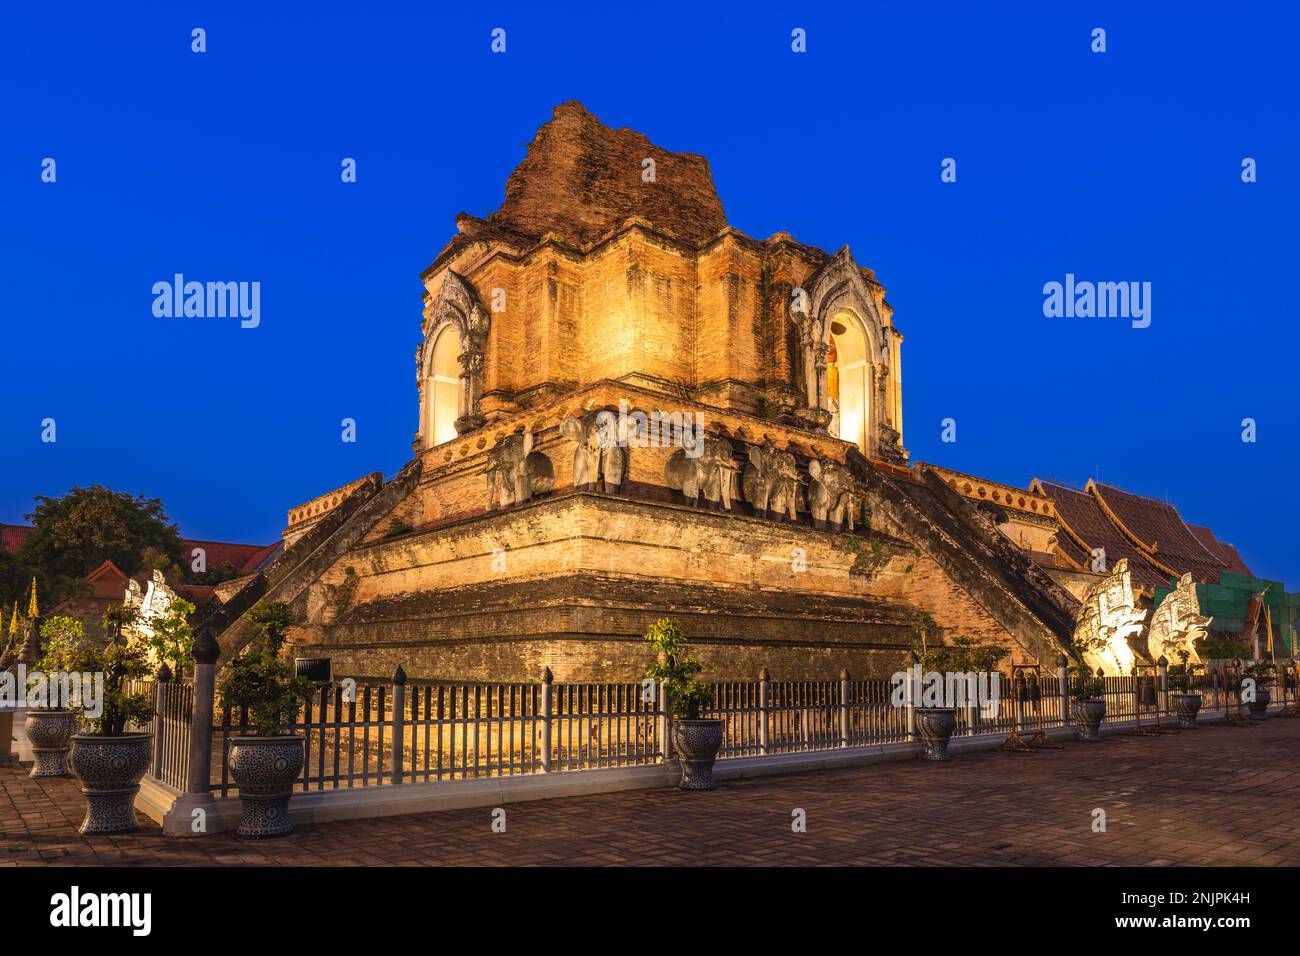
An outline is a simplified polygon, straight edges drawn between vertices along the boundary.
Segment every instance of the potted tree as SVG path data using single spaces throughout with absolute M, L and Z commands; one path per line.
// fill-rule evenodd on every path
M 1177 718 L 1179 729 L 1198 729 L 1197 716 L 1202 705 L 1202 695 L 1196 691 L 1197 681 L 1195 672 L 1202 665 L 1190 663 L 1191 651 L 1184 646 L 1176 646 L 1172 649 L 1179 662 L 1168 667 L 1168 678 L 1171 690 L 1177 693 L 1170 693 L 1170 704 Z
M 84 627 L 81 621 L 67 616 L 53 616 L 42 623 L 38 632 L 44 641 L 44 653 L 36 666 L 45 680 L 45 692 L 39 704 L 27 711 L 23 728 L 31 747 L 34 761 L 29 776 L 34 777 L 57 777 L 69 775 L 67 757 L 72 737 L 79 728 L 79 713 L 69 706 L 70 701 L 59 699 L 59 689 L 68 687 L 74 659 L 85 642 Z
M 674 752 L 678 754 L 682 772 L 679 788 L 690 790 L 711 790 L 715 788 L 712 770 L 723 739 L 723 720 L 700 718 L 701 708 L 712 702 L 712 690 L 694 677 L 702 670 L 702 665 L 694 659 L 682 656 L 686 645 L 679 625 L 674 619 L 663 618 L 654 622 L 645 637 L 658 651 L 659 659 L 647 672 L 647 676 L 663 682 L 667 704 L 672 719 L 671 736 Z
M 1259 660 L 1250 663 L 1243 669 L 1243 676 L 1253 681 L 1253 692 L 1245 700 L 1248 706 L 1250 720 L 1263 722 L 1267 717 L 1267 709 L 1271 701 L 1271 687 L 1275 674 L 1275 665 L 1270 661 Z M 1249 690 L 1243 686 L 1243 694 Z
M 1091 742 L 1101 742 L 1100 725 L 1106 714 L 1106 703 L 1104 697 L 1105 686 L 1101 671 L 1093 672 L 1087 663 L 1077 663 L 1070 667 L 1070 684 L 1072 717 L 1078 726 L 1079 740 Z
M 303 737 L 286 731 L 295 722 L 301 704 L 313 695 L 315 684 L 294 674 L 292 666 L 278 658 L 291 617 L 288 604 L 260 602 L 249 612 L 250 619 L 262 632 L 245 653 L 231 662 L 219 689 L 222 706 L 247 711 L 253 734 L 232 737 L 228 765 L 239 792 L 242 812 L 238 835 L 248 837 L 271 837 L 287 834 L 293 829 L 287 812 L 293 784 L 304 764 Z
M 147 677 L 150 669 L 147 649 L 137 640 L 127 641 L 119 633 L 105 645 L 83 644 L 74 657 L 74 667 L 84 673 L 103 674 L 102 703 L 97 717 L 87 713 L 82 720 L 89 730 L 73 735 L 69 766 L 79 781 L 87 803 L 87 813 L 79 829 L 82 834 L 107 834 L 127 832 L 137 829 L 133 803 L 141 781 L 151 762 L 153 732 L 127 729 L 147 723 L 154 714 L 148 694 L 132 690 L 130 682 Z
M 935 761 L 947 761 L 951 759 L 948 749 L 948 743 L 956 727 L 957 712 L 955 707 L 935 707 L 915 706 L 914 711 L 917 731 L 924 744 L 923 759 Z M 927 612 L 921 612 L 912 625 L 913 637 L 912 656 L 914 664 L 920 664 L 922 675 L 947 668 L 949 657 L 940 645 L 930 646 L 935 625 L 932 616 Z

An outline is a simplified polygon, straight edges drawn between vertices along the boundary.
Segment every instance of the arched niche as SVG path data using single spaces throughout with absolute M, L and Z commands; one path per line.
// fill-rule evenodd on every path
M 483 388 L 484 360 L 489 328 L 489 317 L 472 286 L 461 275 L 449 270 L 427 315 L 424 327 L 424 340 L 416 355 L 417 383 L 420 394 L 419 444 L 427 449 L 485 424 L 479 404 Z
M 428 378 L 425 385 L 426 411 L 425 431 L 430 448 L 456 438 L 456 420 L 462 416 L 461 404 L 462 388 L 460 363 L 459 359 L 462 349 L 460 332 L 454 323 L 446 323 L 437 335 L 432 349 Z
M 800 367 L 796 384 L 801 388 L 805 405 L 794 413 L 808 425 L 853 442 L 869 457 L 905 462 L 897 421 L 902 415 L 897 399 L 897 335 L 881 316 L 873 293 L 846 247 L 835 254 L 792 297 L 790 315 L 800 335 Z M 835 382 L 839 395 L 832 399 L 831 382 Z
M 829 330 L 830 334 L 827 364 L 829 410 L 832 414 L 830 433 L 843 440 L 853 442 L 865 453 L 871 448 L 871 419 L 874 403 L 872 396 L 873 371 L 867 335 L 856 315 L 843 310 L 832 316 Z

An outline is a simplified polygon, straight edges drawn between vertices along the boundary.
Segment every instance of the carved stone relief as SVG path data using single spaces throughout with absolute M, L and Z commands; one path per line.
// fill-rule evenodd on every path
M 554 484 L 554 470 L 549 458 L 539 451 L 533 451 L 533 437 L 530 431 L 505 436 L 488 451 L 487 484 L 488 510 L 520 503 L 536 495 L 552 491 Z

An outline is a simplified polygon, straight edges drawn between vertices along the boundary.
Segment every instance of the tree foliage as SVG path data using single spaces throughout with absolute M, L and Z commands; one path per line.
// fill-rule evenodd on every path
M 145 553 L 149 548 L 162 555 L 179 555 L 183 546 L 177 527 L 170 522 L 159 499 L 133 495 L 95 484 L 88 487 L 75 487 L 59 498 L 37 496 L 33 512 L 26 516 L 34 528 L 18 554 L 18 562 L 40 579 L 45 604 L 51 606 L 66 598 L 85 593 L 84 576 L 108 559 L 130 577 L 142 570 Z
M 261 628 L 261 635 L 245 653 L 231 662 L 219 689 L 222 707 L 247 708 L 255 736 L 266 737 L 282 735 L 296 718 L 299 708 L 315 691 L 315 685 L 307 679 L 295 676 L 292 667 L 278 657 L 286 632 L 292 621 L 289 605 L 277 602 L 259 602 L 249 613 L 249 619 Z
M 702 669 L 702 665 L 694 659 L 683 656 L 686 647 L 680 624 L 671 618 L 662 618 L 655 621 L 645 636 L 659 653 L 661 659 L 649 668 L 646 676 L 665 682 L 672 714 L 676 718 L 699 719 L 700 708 L 712 702 L 712 689 L 694 678 Z

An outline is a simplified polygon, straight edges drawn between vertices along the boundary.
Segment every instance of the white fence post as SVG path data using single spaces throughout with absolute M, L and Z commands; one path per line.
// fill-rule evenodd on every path
M 195 660 L 189 750 L 188 776 L 186 792 L 180 795 L 163 819 L 164 835 L 175 836 L 203 835 L 209 832 L 208 820 L 217 807 L 211 792 L 211 768 L 213 711 L 216 667 L 221 648 L 210 632 L 202 627 L 194 639 L 192 655 Z
M 841 670 L 840 679 L 840 746 L 846 749 L 849 745 L 849 737 L 850 733 L 849 720 L 850 679 L 847 668 Z
M 760 670 L 758 692 L 758 738 L 759 754 L 766 755 L 769 751 L 769 688 L 770 676 L 768 671 L 765 667 Z
M 1059 703 L 1061 720 L 1063 725 L 1068 725 L 1070 720 L 1070 693 L 1068 667 L 1068 658 L 1063 654 L 1059 654 L 1057 660 L 1057 671 Z
M 918 661 L 914 652 L 911 656 L 911 663 L 908 668 L 907 679 L 904 685 L 905 689 L 906 713 L 906 739 L 911 742 L 918 739 L 916 716 L 916 702 L 915 697 L 916 687 L 913 678 Z
M 1168 675 L 1168 660 L 1162 654 L 1157 663 L 1157 670 L 1159 687 L 1157 701 L 1158 705 L 1157 718 L 1161 713 L 1168 714 L 1170 705 L 1169 698 Z
M 672 722 L 670 694 L 666 680 L 659 683 L 659 718 L 660 738 L 664 762 L 668 762 L 672 758 L 673 750 L 671 735 Z
M 405 684 L 407 677 L 400 663 L 394 672 L 392 690 L 392 765 L 390 769 L 390 783 L 400 785 L 403 781 L 404 770 L 405 732 L 406 716 L 405 712 L 406 694 Z
M 553 692 L 553 675 L 549 667 L 545 667 L 542 678 L 540 707 L 541 711 L 541 773 L 549 773 L 552 769 L 552 714 Z

